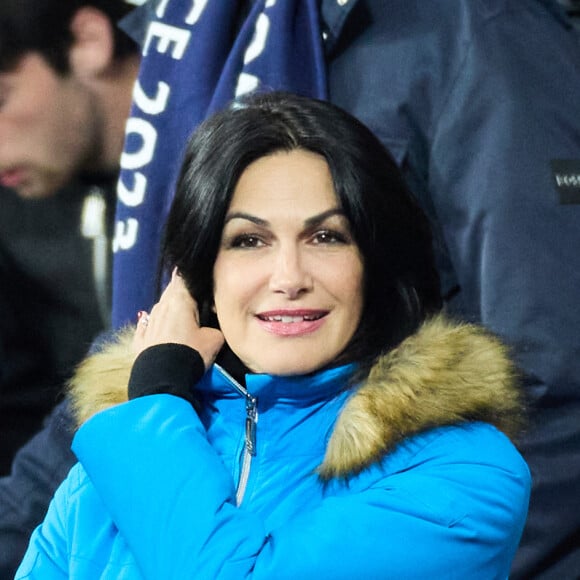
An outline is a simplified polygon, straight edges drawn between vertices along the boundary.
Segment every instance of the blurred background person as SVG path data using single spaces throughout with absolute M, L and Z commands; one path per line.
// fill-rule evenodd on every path
M 63 384 L 96 335 L 110 323 L 110 242 L 114 212 L 114 191 L 133 85 L 139 64 L 138 46 L 116 27 L 116 22 L 133 7 L 121 0 L 2 0 L 0 7 L 0 209 L 0 419 L 0 474 L 8 474 L 15 451 L 40 429 L 42 421 L 58 401 Z

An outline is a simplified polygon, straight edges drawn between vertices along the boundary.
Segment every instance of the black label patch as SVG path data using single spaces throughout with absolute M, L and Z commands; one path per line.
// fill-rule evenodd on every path
M 580 159 L 574 160 L 566 160 L 559 159 L 555 160 L 551 160 L 551 167 L 555 184 L 559 197 L 560 204 L 580 204 Z

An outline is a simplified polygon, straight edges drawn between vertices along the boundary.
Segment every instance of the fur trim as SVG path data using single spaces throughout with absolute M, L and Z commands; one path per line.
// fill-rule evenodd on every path
M 516 372 L 505 347 L 499 340 L 479 326 L 454 323 L 440 315 L 424 323 L 420 329 L 378 360 L 361 386 L 354 391 L 337 420 L 319 473 L 322 479 L 345 478 L 357 474 L 383 457 L 405 438 L 434 427 L 473 421 L 484 421 L 492 424 L 512 438 L 518 433 L 523 423 L 523 407 L 521 393 L 516 384 Z M 85 360 L 79 367 L 70 384 L 70 395 L 78 425 L 99 411 L 127 400 L 127 384 L 135 355 L 131 347 L 132 328 L 126 328 L 116 340 Z
M 354 392 L 337 420 L 319 473 L 324 480 L 353 475 L 379 460 L 405 438 L 431 428 L 470 421 L 484 421 L 494 425 L 509 436 L 515 436 L 521 428 L 523 421 L 523 406 L 520 392 L 516 385 L 516 370 L 508 356 L 506 347 L 496 338 L 479 326 L 454 323 L 440 315 L 424 323 L 419 330 L 377 361 L 364 384 Z
M 128 385 L 131 369 L 136 356 L 132 348 L 132 339 L 134 332 L 134 327 L 130 326 L 122 330 L 108 342 L 103 343 L 97 351 L 89 356 L 80 363 L 68 385 L 68 393 L 77 426 L 81 425 L 92 416 L 100 411 L 127 401 L 128 397 Z

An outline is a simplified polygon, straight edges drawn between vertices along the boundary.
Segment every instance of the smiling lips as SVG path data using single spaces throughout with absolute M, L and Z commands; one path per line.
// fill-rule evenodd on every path
M 0 173 L 0 184 L 5 187 L 12 188 L 17 188 L 23 180 L 25 176 L 24 170 L 20 169 L 13 169 L 11 170 L 7 170 Z
M 329 314 L 327 310 L 286 310 L 280 311 L 263 312 L 257 315 L 257 320 L 260 326 L 267 332 L 281 336 L 298 336 L 314 332 L 324 324 L 326 315 Z

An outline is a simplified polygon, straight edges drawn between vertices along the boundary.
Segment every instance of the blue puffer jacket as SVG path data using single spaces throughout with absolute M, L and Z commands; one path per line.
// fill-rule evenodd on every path
M 476 328 L 434 320 L 376 365 L 366 383 L 353 392 L 345 388 L 353 368 L 343 367 L 300 378 L 248 375 L 247 394 L 216 365 L 195 388 L 199 416 L 184 399 L 164 394 L 142 397 L 101 412 L 86 422 L 75 436 L 74 449 L 80 460 L 54 498 L 45 521 L 36 531 L 16 578 L 148 579 L 197 578 L 452 578 L 489 579 L 506 577 L 524 524 L 530 484 L 528 468 L 508 438 L 493 425 L 465 418 L 488 419 L 509 430 L 518 397 L 511 383 L 511 368 L 496 342 Z M 118 344 L 88 361 L 77 378 L 77 408 L 83 417 L 110 403 L 113 390 L 122 401 L 127 365 L 120 364 L 126 347 Z M 256 426 L 255 441 L 247 424 Z

